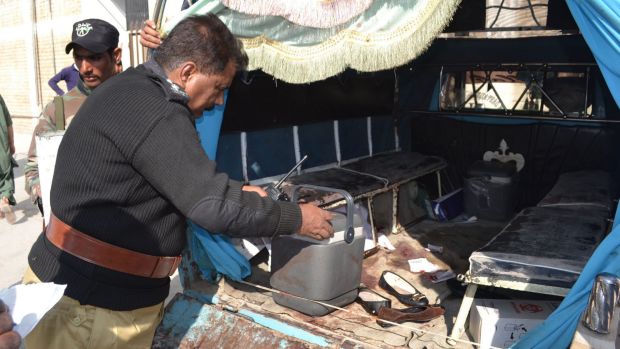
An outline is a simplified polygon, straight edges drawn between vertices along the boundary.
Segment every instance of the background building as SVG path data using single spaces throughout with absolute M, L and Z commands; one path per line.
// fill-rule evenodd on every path
M 129 67 L 134 63 L 130 53 L 137 54 L 139 50 L 134 49 L 137 43 L 136 30 L 140 28 L 143 21 L 150 16 L 157 0 L 0 0 L 0 76 L 0 91 L 13 117 L 16 132 L 31 130 L 44 105 L 52 99 L 55 93 L 47 84 L 48 80 L 61 69 L 73 62 L 71 55 L 67 55 L 64 50 L 71 37 L 72 24 L 80 19 L 95 18 L 106 20 L 117 28 L 120 33 L 119 45 L 123 48 L 123 67 Z

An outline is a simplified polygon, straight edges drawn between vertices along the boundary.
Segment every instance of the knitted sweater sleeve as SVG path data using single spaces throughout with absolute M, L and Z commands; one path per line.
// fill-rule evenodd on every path
M 60 72 L 51 77 L 48 81 L 48 85 L 55 91 L 57 95 L 62 95 L 65 93 L 58 85 L 58 83 L 64 79 L 63 75 L 66 69 L 62 69 Z
M 200 145 L 197 133 L 192 123 L 186 115 L 171 113 L 158 120 L 138 146 L 133 156 L 132 163 L 138 172 L 185 216 L 212 233 L 224 233 L 236 237 L 248 237 L 271 236 L 278 234 L 290 234 L 298 231 L 301 225 L 301 212 L 298 205 L 292 203 L 275 201 L 268 198 L 262 198 L 255 193 L 241 191 L 241 183 L 230 179 L 225 173 L 216 173 L 216 164 L 208 158 Z

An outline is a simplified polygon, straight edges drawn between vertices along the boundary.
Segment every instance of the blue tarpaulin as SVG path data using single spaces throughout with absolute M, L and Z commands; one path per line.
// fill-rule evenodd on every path
M 580 276 L 560 305 L 543 323 L 514 345 L 511 348 L 568 348 L 587 304 L 594 281 L 598 274 L 605 272 L 620 276 L 620 228 L 618 224 L 620 220 L 620 211 L 617 209 L 612 230 L 595 251 L 585 266 Z M 585 39 L 597 61 L 602 73 L 617 104 L 620 105 L 620 35 L 620 0 L 566 0 L 569 8 Z
M 590 48 L 598 64 L 606 82 L 618 106 L 620 106 L 620 64 L 617 63 L 620 61 L 620 1 L 616 0 L 567 0 L 568 6 L 586 42 Z
M 250 275 L 251 271 L 251 267 L 247 259 L 236 250 L 228 237 L 222 234 L 213 234 L 190 221 L 189 224 L 191 231 L 188 235 L 188 245 L 193 259 L 202 273 L 203 279 L 213 282 L 217 281 L 222 275 L 234 280 L 238 281 Z M 215 159 L 217 147 L 225 105 L 217 106 L 211 111 L 205 111 L 202 117 L 197 120 L 196 126 L 202 146 L 206 153 L 210 159 Z

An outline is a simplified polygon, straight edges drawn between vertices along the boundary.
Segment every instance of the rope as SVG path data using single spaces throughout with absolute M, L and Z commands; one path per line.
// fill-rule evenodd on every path
M 319 301 L 305 298 L 284 292 L 264 286 L 241 280 L 237 282 L 256 288 L 274 293 L 296 298 L 306 301 L 312 302 L 330 308 L 343 311 L 359 317 L 361 315 L 348 309 L 343 308 Z M 420 332 L 423 334 L 428 334 L 434 337 L 441 337 L 443 339 L 481 347 L 480 343 L 459 339 L 455 339 L 440 333 L 430 331 L 419 328 L 419 327 L 403 324 L 381 319 L 377 319 L 378 321 L 410 330 Z M 361 316 L 375 319 L 370 315 L 363 313 Z M 501 348 L 490 346 L 488 347 L 492 349 L 501 349 Z

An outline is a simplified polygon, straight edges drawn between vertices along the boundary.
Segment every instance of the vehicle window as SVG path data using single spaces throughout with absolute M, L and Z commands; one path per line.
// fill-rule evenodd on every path
M 440 109 L 444 111 L 469 112 L 473 111 L 487 113 L 510 115 L 534 115 L 539 116 L 589 118 L 593 117 L 589 85 L 591 66 L 542 66 L 503 66 L 488 68 L 483 67 L 463 68 L 443 68 L 441 76 Z

